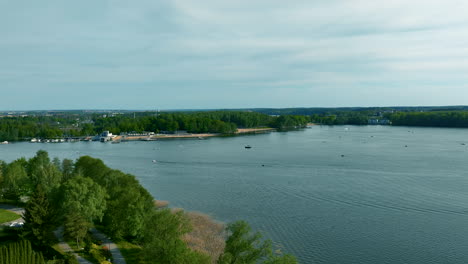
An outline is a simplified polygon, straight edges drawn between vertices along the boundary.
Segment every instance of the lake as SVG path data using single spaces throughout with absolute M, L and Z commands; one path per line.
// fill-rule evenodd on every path
M 221 221 L 228 222 L 241 219 L 248 221 L 252 227 L 274 241 L 275 247 L 297 256 L 301 263 L 468 263 L 468 129 L 460 129 L 372 126 L 314 126 L 313 128 L 296 131 L 244 136 L 211 138 L 205 140 L 181 139 L 146 142 L 128 142 L 117 144 L 90 142 L 51 144 L 18 143 L 0 146 L 0 159 L 8 161 L 24 156 L 30 158 L 40 149 L 48 151 L 51 157 L 76 159 L 84 154 L 103 159 L 108 166 L 136 175 L 144 187 L 158 199 L 170 201 L 171 206 L 204 212 Z M 244 145 L 251 145 L 252 149 L 245 149 Z

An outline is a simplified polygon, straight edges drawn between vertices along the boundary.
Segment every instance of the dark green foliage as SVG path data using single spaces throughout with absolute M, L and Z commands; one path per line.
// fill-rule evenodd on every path
M 260 233 L 251 234 L 251 227 L 244 221 L 238 221 L 228 225 L 227 230 L 231 234 L 227 240 L 224 253 L 220 256 L 219 261 L 220 264 L 253 264 L 272 253 L 271 252 L 271 241 L 262 241 Z
M 103 223 L 106 227 L 109 234 L 116 238 L 130 238 L 142 236 L 144 222 L 149 216 L 154 207 L 153 198 L 138 182 L 133 175 L 125 174 L 119 171 L 112 170 L 106 176 L 109 180 L 107 184 L 107 189 L 110 196 L 109 196 L 107 209 L 104 216 Z
M 2 189 L 3 191 L 4 185 L 4 171 L 6 168 L 7 164 L 3 161 L 0 160 L 0 195 L 0 199 L 4 197 L 2 197 L 3 193 L 1 191 Z
M 62 181 L 64 182 L 71 178 L 73 175 L 74 167 L 74 163 L 72 160 L 68 159 L 64 159 L 61 164 L 60 168 L 62 173 Z
M 289 115 L 285 116 L 281 116 L 275 119 L 271 126 L 279 129 L 281 129 L 301 128 L 305 127 L 310 120 L 308 117 L 304 116 L 294 116 Z
M 25 159 L 19 159 L 7 165 L 4 170 L 3 180 L 4 190 L 4 198 L 18 201 L 21 195 L 24 195 L 28 193 L 30 188 L 29 183 L 28 176 L 25 167 Z
M 185 130 L 192 133 L 222 133 L 227 134 L 236 132 L 237 126 L 250 126 L 259 124 L 260 118 L 255 117 L 258 115 L 264 116 L 267 120 L 269 117 L 263 114 L 244 112 L 238 112 L 218 111 L 216 112 L 173 113 L 166 113 L 155 115 L 145 116 L 141 116 L 135 119 L 130 116 L 123 115 L 104 119 L 100 118 L 95 120 L 95 130 L 100 131 L 109 130 L 115 133 L 128 132 L 134 131 L 139 132 L 143 131 L 164 132 L 173 132 L 179 130 Z M 245 115 L 244 119 L 239 115 Z M 267 121 L 262 125 L 268 125 Z
M 133 175 L 125 174 L 119 171 L 108 168 L 101 160 L 92 158 L 88 156 L 83 156 L 75 163 L 75 171 L 81 172 L 83 176 L 91 178 L 106 190 L 108 194 L 107 201 L 107 208 L 104 214 L 103 222 L 109 235 L 118 238 L 132 238 L 142 236 L 144 222 L 149 216 L 154 207 L 153 198 L 139 183 Z
M 38 185 L 36 189 L 30 198 L 25 209 L 24 220 L 25 220 L 24 229 L 24 235 L 32 241 L 39 246 L 45 245 L 49 245 L 54 239 L 53 231 L 55 227 L 55 223 L 57 215 L 55 210 L 51 206 L 45 191 L 42 185 Z
M 392 125 L 403 126 L 420 126 L 443 127 L 468 127 L 468 111 L 435 111 L 431 112 L 399 112 L 388 116 L 392 122 Z
M 92 225 L 92 220 L 97 220 L 101 221 L 106 207 L 106 199 L 107 195 L 104 189 L 90 178 L 87 178 L 77 175 L 64 183 L 61 188 L 61 202 L 62 212 L 64 216 L 64 221 L 65 235 L 76 240 L 77 244 L 84 238 L 88 230 Z
M 81 215 L 75 212 L 70 212 L 65 216 L 64 227 L 65 235 L 70 238 L 75 239 L 76 239 L 77 246 L 81 240 L 85 237 L 91 225 L 90 221 Z
M 161 209 L 153 212 L 152 216 L 147 220 L 143 240 L 143 257 L 152 263 L 161 264 L 171 263 L 176 264 L 197 264 L 210 263 L 210 258 L 207 256 L 189 249 L 185 243 L 181 240 L 182 235 L 190 231 L 190 225 L 187 218 L 184 215 L 182 211 L 176 212 L 172 212 L 168 209 Z
M 30 242 L 26 240 L 21 240 L 23 241 L 8 244 L 5 246 L 0 247 L 0 264 L 45 264 L 44 258 L 40 252 L 33 251 L 32 247 Z
M 100 185 L 106 188 L 109 179 L 105 175 L 111 170 L 101 160 L 97 159 L 87 156 L 83 156 L 79 158 L 75 164 L 75 173 L 79 173 L 83 175 L 81 176 L 87 177 L 92 179 Z
M 254 264 L 260 261 L 265 264 L 296 264 L 297 261 L 294 256 L 288 255 L 279 256 L 272 253 L 272 248 L 271 241 L 267 240 L 262 240 L 261 234 L 257 232 L 252 234 L 250 226 L 244 221 L 238 221 L 228 225 L 227 230 L 230 234 L 229 238 L 227 239 L 224 253 L 219 257 L 218 264 Z
M 343 125 L 347 124 L 352 125 L 367 125 L 369 119 L 376 113 L 372 112 L 363 111 L 361 112 L 337 112 L 321 114 L 315 114 L 311 116 L 311 122 L 326 125 Z

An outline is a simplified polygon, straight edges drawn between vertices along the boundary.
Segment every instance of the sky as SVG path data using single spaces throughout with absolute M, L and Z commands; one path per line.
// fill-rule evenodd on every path
M 273 107 L 407 106 L 418 105 L 468 105 L 468 0 L 329 0 L 323 1 L 303 0 L 161 0 L 111 1 L 89 0 L 72 1 L 54 0 L 33 1 L 15 0 L 0 0 L 0 110 L 86 109 L 197 109 Z

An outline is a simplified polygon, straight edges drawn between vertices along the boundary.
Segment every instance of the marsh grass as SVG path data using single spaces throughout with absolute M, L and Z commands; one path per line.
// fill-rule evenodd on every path
M 168 207 L 169 203 L 168 201 L 160 200 L 154 200 L 154 204 L 156 208 L 164 208 Z
M 225 226 L 223 223 L 216 221 L 209 216 L 205 214 L 197 212 L 186 212 L 185 216 L 186 215 L 190 221 L 192 227 L 192 231 L 184 235 L 183 239 L 191 249 L 201 252 L 210 256 L 212 263 L 216 263 L 217 259 L 224 252 L 226 234 L 225 231 Z

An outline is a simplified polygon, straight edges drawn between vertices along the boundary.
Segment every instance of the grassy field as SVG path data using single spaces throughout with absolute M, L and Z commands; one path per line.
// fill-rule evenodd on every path
M 14 213 L 6 210 L 0 209 L 0 223 L 3 223 L 15 220 L 20 218 L 20 215 Z

